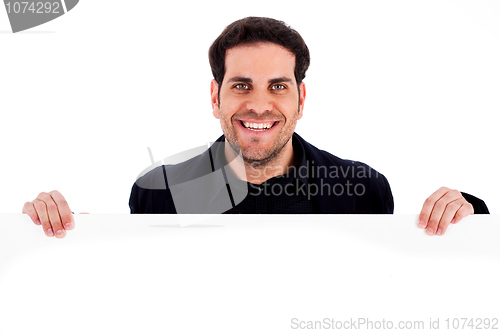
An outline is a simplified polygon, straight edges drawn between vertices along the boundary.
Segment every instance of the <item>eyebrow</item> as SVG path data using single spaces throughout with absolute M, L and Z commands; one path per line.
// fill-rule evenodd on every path
M 286 77 L 279 77 L 281 78 L 277 78 L 269 80 L 268 83 L 271 84 L 283 82 L 285 82 L 289 83 L 293 81 L 290 78 Z
M 230 79 L 229 78 L 228 83 L 234 82 L 238 82 L 251 83 L 253 82 L 251 78 L 245 77 L 234 77 Z M 270 84 L 278 83 L 283 82 L 292 82 L 292 80 L 290 78 L 286 77 L 281 77 L 277 78 L 271 79 L 267 82 Z

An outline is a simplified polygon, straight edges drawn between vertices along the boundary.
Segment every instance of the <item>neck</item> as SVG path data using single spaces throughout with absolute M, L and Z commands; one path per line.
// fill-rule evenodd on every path
M 292 138 L 288 142 L 279 153 L 272 160 L 268 161 L 264 164 L 257 162 L 244 162 L 236 153 L 229 144 L 225 144 L 225 152 L 226 160 L 229 161 L 229 165 L 234 174 L 240 179 L 247 181 L 254 184 L 260 184 L 271 178 L 287 173 L 287 168 L 295 165 L 297 161 L 293 151 Z

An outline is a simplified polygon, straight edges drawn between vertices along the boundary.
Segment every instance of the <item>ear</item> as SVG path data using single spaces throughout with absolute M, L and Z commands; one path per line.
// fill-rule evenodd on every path
M 211 105 L 212 103 L 213 114 L 215 118 L 219 119 L 219 113 L 218 94 L 218 85 L 214 78 L 213 80 L 212 78 L 210 90 L 211 96 Z
M 306 96 L 306 91 L 305 84 L 302 82 L 299 87 L 300 94 L 299 101 L 299 111 L 298 115 L 297 120 L 302 118 L 303 114 L 303 110 Z

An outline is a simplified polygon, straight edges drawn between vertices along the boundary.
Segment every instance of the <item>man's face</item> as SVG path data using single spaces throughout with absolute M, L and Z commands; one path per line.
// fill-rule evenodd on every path
M 238 46 L 228 50 L 226 54 L 225 64 L 226 70 L 219 96 L 217 83 L 213 79 L 211 88 L 213 112 L 215 117 L 221 120 L 221 126 L 227 140 L 234 149 L 240 148 L 244 159 L 247 163 L 258 162 L 262 164 L 266 164 L 279 154 L 283 148 L 292 150 L 290 138 L 294 132 L 297 120 L 301 118 L 305 95 L 305 87 L 302 82 L 300 101 L 297 84 L 294 76 L 295 56 L 286 49 L 273 43 L 260 43 L 254 45 Z

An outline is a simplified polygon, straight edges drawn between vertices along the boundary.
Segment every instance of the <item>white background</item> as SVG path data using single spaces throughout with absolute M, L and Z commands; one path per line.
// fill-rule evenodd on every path
M 213 141 L 222 133 L 218 121 L 212 116 L 209 95 L 211 75 L 207 54 L 209 46 L 229 23 L 246 16 L 267 16 L 285 21 L 301 33 L 311 51 L 311 65 L 306 77 L 307 96 L 304 116 L 297 126 L 297 132 L 312 144 L 342 158 L 364 161 L 388 177 L 393 190 L 397 213 L 418 213 L 425 198 L 442 185 L 473 194 L 485 200 L 492 213 L 499 213 L 498 128 L 500 73 L 500 4 L 496 1 L 275 1 L 205 1 L 191 2 L 110 0 L 106 1 L 82 0 L 72 11 L 56 20 L 22 33 L 12 35 L 5 10 L 0 9 L 0 110 L 1 174 L 0 213 L 20 213 L 25 201 L 34 199 L 39 192 L 57 189 L 64 194 L 75 212 L 108 213 L 127 213 L 130 189 L 138 174 L 150 164 L 147 146 L 151 146 L 156 160 Z
M 312 322 L 329 317 L 341 322 L 364 317 L 372 321 L 392 321 L 395 329 L 399 321 L 423 321 L 421 329 L 390 330 L 352 329 L 353 332 L 446 332 L 446 318 L 467 318 L 477 325 L 495 317 L 498 322 L 500 305 L 499 215 L 472 216 L 458 228 L 450 228 L 444 237 L 430 237 L 416 226 L 417 215 L 345 215 L 304 217 L 299 215 L 285 216 L 261 216 L 257 220 L 252 216 L 202 215 L 207 221 L 180 228 L 177 215 L 84 214 L 75 216 L 77 228 L 62 240 L 45 237 L 39 227 L 29 222 L 29 217 L 21 214 L 0 214 L 0 333 L 48 332 L 52 333 L 125 332 L 226 332 L 275 333 L 305 331 L 291 328 L 291 318 Z M 499 323 L 494 330 L 474 330 L 467 326 L 454 332 L 498 332 Z M 431 320 L 440 319 L 440 330 L 428 327 Z M 328 332 L 351 332 L 347 329 L 324 330 Z M 464 320 L 457 320 L 461 328 Z

